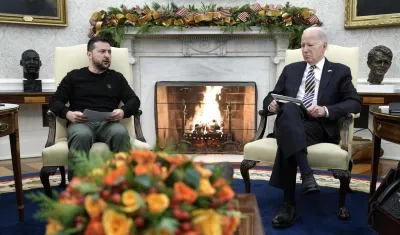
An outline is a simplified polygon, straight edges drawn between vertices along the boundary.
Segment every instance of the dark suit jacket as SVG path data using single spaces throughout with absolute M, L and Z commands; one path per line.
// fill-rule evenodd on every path
M 337 124 L 337 120 L 349 113 L 359 113 L 361 110 L 361 102 L 358 94 L 352 83 L 352 78 L 350 68 L 340 63 L 333 63 L 325 59 L 325 63 L 323 68 L 318 92 L 317 105 L 327 107 L 329 114 L 329 118 L 319 118 L 322 124 L 329 136 L 332 140 L 339 140 L 339 129 Z M 303 61 L 290 64 L 285 66 L 273 91 L 270 92 L 263 101 L 263 109 L 268 111 L 268 106 L 273 100 L 271 93 L 283 95 L 296 98 L 307 63 Z

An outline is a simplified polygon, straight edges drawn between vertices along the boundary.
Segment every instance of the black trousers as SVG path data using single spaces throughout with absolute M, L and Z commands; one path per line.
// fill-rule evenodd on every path
M 269 184 L 274 187 L 286 190 L 294 190 L 296 185 L 297 163 L 294 155 L 301 151 L 305 151 L 308 146 L 324 142 L 328 142 L 328 135 L 325 130 L 319 119 L 304 119 L 303 113 L 298 105 L 291 103 L 286 103 L 281 106 L 275 122 L 275 126 L 274 135 L 277 141 L 278 148 L 272 173 Z

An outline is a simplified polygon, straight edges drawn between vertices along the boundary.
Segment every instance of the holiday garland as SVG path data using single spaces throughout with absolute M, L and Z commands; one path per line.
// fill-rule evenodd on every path
M 296 7 L 289 4 L 289 2 L 284 5 L 268 5 L 262 6 L 260 3 L 248 4 L 238 7 L 222 7 L 215 4 L 206 5 L 202 4 L 201 8 L 197 8 L 193 5 L 186 6 L 178 6 L 173 3 L 163 6 L 157 3 L 153 3 L 151 8 L 147 5 L 141 7 L 137 6 L 130 9 L 123 5 L 119 8 L 111 7 L 106 11 L 103 10 L 93 13 L 90 19 L 90 31 L 88 35 L 90 38 L 94 36 L 102 36 L 108 38 L 111 42 L 113 46 L 119 47 L 126 31 L 130 27 L 136 27 L 139 33 L 155 33 L 164 28 L 175 28 L 182 29 L 187 28 L 216 26 L 221 28 L 225 33 L 231 33 L 235 31 L 251 31 L 251 26 L 255 26 L 259 27 L 260 31 L 272 33 L 277 32 L 286 32 L 290 34 L 290 38 L 289 49 L 299 48 L 302 33 L 307 27 L 323 25 L 315 14 L 314 9 Z

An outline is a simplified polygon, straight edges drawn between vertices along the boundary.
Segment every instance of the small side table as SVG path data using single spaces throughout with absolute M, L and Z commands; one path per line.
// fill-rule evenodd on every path
M 370 184 L 370 196 L 371 198 L 376 189 L 377 176 L 380 157 L 381 141 L 383 139 L 400 145 L 400 115 L 390 114 L 386 111 L 386 112 L 382 111 L 379 107 L 371 107 L 370 112 L 373 116 L 373 138 L 372 140 L 374 148 L 373 154 L 373 158 L 371 162 L 371 168 L 372 174 Z
M 24 209 L 23 198 L 22 183 L 21 170 L 20 153 L 19 136 L 18 115 L 19 105 L 13 104 L 5 104 L 5 106 L 0 106 L 0 137 L 9 136 L 12 158 L 13 171 L 15 184 L 16 196 L 18 207 L 18 215 L 20 221 L 24 221 Z
M 235 235 L 265 235 L 263 226 L 258 207 L 256 196 L 253 194 L 242 193 L 244 194 L 237 194 L 236 197 L 238 201 L 240 212 L 246 217 L 241 219 L 241 222 Z

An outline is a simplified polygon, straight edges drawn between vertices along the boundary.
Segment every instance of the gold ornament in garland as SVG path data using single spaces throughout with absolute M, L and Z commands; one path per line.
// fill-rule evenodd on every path
M 90 27 L 89 38 L 97 35 L 109 38 L 113 45 L 119 47 L 126 30 L 130 27 L 138 28 L 138 33 L 153 33 L 161 28 L 184 28 L 207 27 L 214 26 L 219 27 L 225 32 L 229 32 L 251 30 L 251 26 L 257 26 L 262 31 L 271 33 L 276 32 L 286 32 L 290 33 L 290 39 L 289 48 L 299 48 L 302 33 L 306 28 L 314 26 L 321 26 L 322 24 L 316 15 L 316 11 L 312 9 L 292 6 L 289 2 L 285 5 L 268 5 L 262 6 L 260 3 L 248 4 L 242 6 L 228 7 L 217 6 L 217 4 L 203 5 L 197 9 L 194 5 L 184 6 L 178 6 L 173 3 L 163 6 L 157 3 L 153 3 L 151 9 L 147 4 L 143 7 L 137 6 L 129 9 L 123 5 L 119 8 L 110 7 L 107 12 L 103 10 L 93 13 L 89 21 Z

